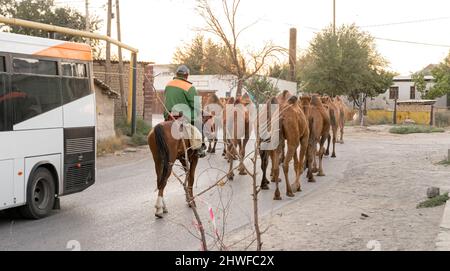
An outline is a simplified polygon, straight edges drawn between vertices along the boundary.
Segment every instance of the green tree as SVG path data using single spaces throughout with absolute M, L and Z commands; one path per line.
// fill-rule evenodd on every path
M 264 76 L 254 76 L 245 82 L 244 87 L 249 94 L 253 97 L 258 104 L 263 104 L 270 98 L 275 96 L 279 94 L 279 89 L 275 85 L 268 77 Z
M 207 39 L 207 41 L 203 35 L 197 35 L 192 41 L 192 42 L 186 45 L 178 47 L 173 57 L 174 64 L 179 65 L 183 64 L 188 66 L 191 70 L 191 74 L 195 75 L 216 74 L 224 74 L 225 72 L 223 67 L 227 62 L 226 50 L 215 43 L 211 39 Z
M 85 16 L 76 10 L 68 7 L 56 7 L 54 0 L 24 0 L 20 1 L 16 0 L 0 0 L 0 15 L 42 23 L 65 27 L 73 29 L 84 30 L 86 29 L 86 23 Z M 48 32 L 37 29 L 25 28 L 17 26 L 3 26 L 1 31 L 47 38 L 50 34 Z M 62 40 L 77 42 L 86 42 L 84 38 L 55 33 L 55 38 Z M 96 31 L 100 28 L 101 20 L 94 16 L 90 18 L 90 25 L 89 27 L 91 31 Z M 95 46 L 98 45 L 98 42 L 93 41 Z
M 422 72 L 417 72 L 412 75 L 412 78 L 415 85 L 415 87 L 420 94 L 423 99 L 427 99 L 428 94 L 426 90 L 427 86 L 427 83 L 425 79 L 425 74 Z
M 362 123 L 364 107 L 368 98 L 373 97 L 385 92 L 391 86 L 394 74 L 386 71 L 387 61 L 379 55 L 375 48 L 374 39 L 366 32 L 364 32 L 354 25 L 344 26 L 338 28 L 335 34 L 333 28 L 329 27 L 318 33 L 312 42 L 306 53 L 301 60 L 303 66 L 300 70 L 300 74 L 301 90 L 307 92 L 325 94 L 332 96 L 341 95 L 347 96 L 358 106 Z
M 448 55 L 440 64 L 433 68 L 431 72 L 435 80 L 435 85 L 432 87 L 427 95 L 428 100 L 429 99 L 434 99 L 439 98 L 445 95 L 450 95 L 450 51 Z

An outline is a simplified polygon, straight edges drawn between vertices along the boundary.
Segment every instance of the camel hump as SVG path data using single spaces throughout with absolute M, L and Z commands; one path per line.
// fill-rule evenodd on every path
M 288 100 L 288 104 L 293 105 L 297 104 L 298 102 L 298 97 L 296 96 L 291 96 Z

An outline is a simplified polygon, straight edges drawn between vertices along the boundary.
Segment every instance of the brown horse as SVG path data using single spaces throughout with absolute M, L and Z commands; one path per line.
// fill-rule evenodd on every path
M 190 141 L 186 139 L 176 139 L 172 134 L 172 126 L 175 121 L 168 121 L 159 124 L 151 131 L 148 137 L 148 144 L 153 155 L 157 177 L 158 198 L 155 207 L 156 209 L 155 216 L 162 219 L 164 214 L 168 213 L 167 207 L 164 198 L 164 192 L 168 179 L 171 175 L 173 166 L 176 160 L 179 160 L 183 166 L 187 171 L 188 193 L 187 197 L 188 203 L 196 205 L 194 201 L 190 202 L 193 198 L 193 187 L 195 172 L 198 162 L 198 157 L 194 151 L 190 149 Z M 186 148 L 187 150 L 187 157 L 188 161 L 186 161 Z M 182 130 L 187 128 L 181 127 Z
M 217 135 L 222 123 L 218 121 L 222 118 L 223 110 L 223 106 L 221 101 L 216 94 L 210 94 L 205 104 L 203 109 L 204 113 L 204 137 L 208 138 L 209 146 L 207 152 L 213 154 L 216 152 L 216 148 L 218 141 L 218 137 Z
M 327 149 L 325 154 L 326 156 L 330 155 L 330 150 L 331 140 L 332 138 L 333 145 L 332 158 L 336 158 L 336 144 L 338 136 L 338 130 L 340 129 L 341 117 L 341 113 L 340 109 L 336 103 L 328 96 L 324 96 L 326 97 L 322 97 L 322 103 L 326 106 L 329 113 L 331 125 L 331 128 L 332 134 L 329 135 Z
M 295 192 L 301 192 L 301 176 L 303 172 L 305 159 L 307 153 L 309 141 L 309 126 L 306 117 L 298 105 L 298 98 L 294 96 L 290 96 L 287 100 L 283 99 L 287 96 L 282 94 L 282 98 L 273 98 L 267 104 L 267 108 L 268 112 L 262 112 L 267 115 L 269 123 L 274 116 L 276 122 L 278 121 L 279 127 L 270 127 L 270 133 L 278 133 L 279 142 L 275 145 L 273 150 L 260 150 L 260 155 L 262 160 L 261 167 L 263 172 L 263 176 L 261 184 L 261 189 L 268 189 L 268 181 L 266 175 L 269 157 L 271 158 L 272 164 L 272 181 L 276 183 L 276 188 L 274 200 L 281 200 L 279 185 L 279 160 L 282 153 L 284 153 L 284 146 L 287 142 L 287 151 L 283 163 L 283 168 L 286 184 L 286 195 L 293 198 Z M 293 158 L 296 175 L 295 183 L 291 186 L 289 179 L 289 165 Z M 279 104 L 279 111 L 272 113 L 270 107 L 275 104 Z M 297 157 L 297 151 L 300 146 L 300 155 Z M 285 103 L 281 105 L 277 102 L 285 100 Z M 259 140 L 263 141 L 266 139 L 262 138 Z M 277 128 L 280 130 L 275 131 Z
M 226 158 L 229 163 L 229 172 L 228 179 L 233 181 L 234 177 L 233 166 L 234 160 L 239 160 L 239 175 L 248 175 L 244 165 L 246 147 L 250 138 L 251 129 L 250 124 L 250 118 L 248 109 L 246 107 L 250 102 L 249 98 L 244 95 L 243 97 L 238 97 L 234 102 L 233 106 L 230 104 L 232 100 L 230 99 L 224 113 L 224 140 L 226 143 Z
M 310 161 L 308 161 L 308 176 L 309 182 L 315 182 L 314 175 L 312 174 L 318 172 L 318 176 L 325 176 L 323 168 L 323 157 L 325 153 L 324 145 L 326 141 L 329 137 L 331 124 L 330 123 L 330 119 L 329 112 L 325 108 L 322 103 L 320 98 L 318 95 L 314 95 L 311 97 L 306 96 L 301 98 L 301 106 L 304 112 L 308 119 L 310 131 L 310 142 L 308 150 L 308 158 L 313 160 L 313 167 L 310 167 Z M 319 168 L 317 168 L 317 164 L 316 160 L 317 152 L 319 157 Z M 319 151 L 317 151 L 317 145 L 319 145 Z

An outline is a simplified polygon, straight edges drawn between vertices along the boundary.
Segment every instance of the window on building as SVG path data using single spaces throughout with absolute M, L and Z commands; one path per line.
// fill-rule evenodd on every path
M 391 87 L 390 90 L 389 99 L 394 100 L 399 98 L 399 87 Z
M 6 63 L 5 58 L 4 56 L 0 56 L 0 72 L 6 72 Z
M 22 122 L 34 117 L 52 110 L 58 107 L 62 106 L 62 100 L 60 88 L 60 78 L 56 77 L 51 77 L 17 74 L 12 76 L 11 90 L 18 98 L 14 100 L 14 124 Z
M 57 62 L 53 61 L 33 59 L 23 58 L 13 58 L 13 69 L 15 73 L 27 74 L 46 75 L 58 75 Z
M 411 100 L 415 100 L 416 98 L 416 88 L 415 86 L 411 86 L 410 89 L 410 98 Z

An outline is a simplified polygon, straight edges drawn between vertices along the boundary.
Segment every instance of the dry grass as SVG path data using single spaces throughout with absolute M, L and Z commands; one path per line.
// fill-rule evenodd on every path
M 100 156 L 107 154 L 116 153 L 114 152 L 120 151 L 126 148 L 127 146 L 126 141 L 124 137 L 114 137 L 104 140 L 99 140 L 97 144 L 97 155 Z

